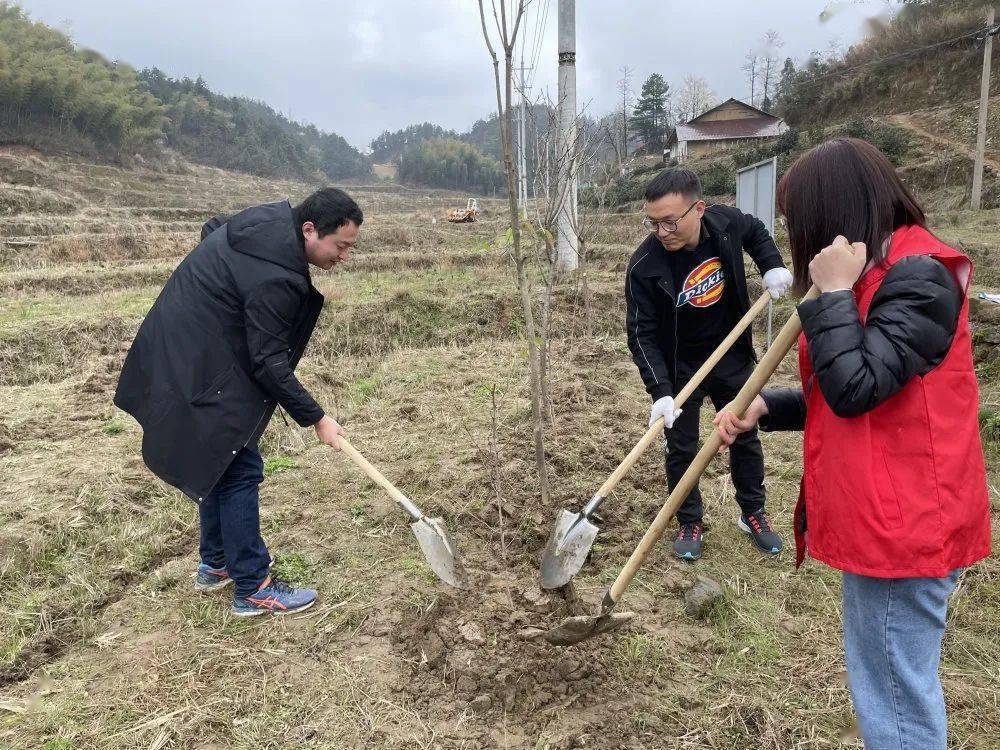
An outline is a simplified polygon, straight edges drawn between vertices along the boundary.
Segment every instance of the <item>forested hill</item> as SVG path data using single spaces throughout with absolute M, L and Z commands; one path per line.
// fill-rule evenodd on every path
M 46 150 L 68 151 L 126 161 L 137 155 L 156 158 L 170 147 L 191 161 L 262 176 L 329 179 L 362 178 L 371 175 L 370 160 L 337 135 L 289 120 L 265 104 L 241 97 L 227 97 L 211 91 L 202 79 L 173 79 L 156 68 L 137 72 L 125 63 L 109 61 L 96 52 L 77 47 L 66 35 L 28 17 L 16 4 L 0 0 L 0 143 L 20 143 Z
M 887 22 L 874 20 L 866 38 L 842 53 L 824 56 L 817 53 L 796 64 L 786 59 L 781 76 L 776 104 L 778 112 L 793 126 L 822 125 L 852 116 L 894 114 L 976 99 L 979 94 L 983 52 L 982 36 L 988 3 L 983 0 L 903 0 L 901 9 Z M 993 69 L 1000 60 L 1000 44 L 993 44 Z
M 142 86 L 164 105 L 165 117 L 163 131 L 168 145 L 195 162 L 267 176 L 306 177 L 320 171 L 332 179 L 348 177 L 365 177 L 371 174 L 371 164 L 368 158 L 352 147 L 339 135 L 320 131 L 314 126 L 292 122 L 264 103 L 240 97 L 226 97 L 210 91 L 202 79 L 172 79 L 156 68 L 142 70 L 138 77 Z

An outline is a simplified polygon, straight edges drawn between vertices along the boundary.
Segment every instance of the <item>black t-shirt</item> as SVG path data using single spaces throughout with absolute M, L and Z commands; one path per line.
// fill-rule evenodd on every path
M 726 295 L 732 293 L 727 287 L 721 260 L 707 231 L 703 227 L 700 242 L 694 249 L 683 249 L 667 253 L 668 263 L 672 272 L 676 296 L 677 334 L 678 353 L 701 353 L 713 351 L 729 332 L 730 305 Z

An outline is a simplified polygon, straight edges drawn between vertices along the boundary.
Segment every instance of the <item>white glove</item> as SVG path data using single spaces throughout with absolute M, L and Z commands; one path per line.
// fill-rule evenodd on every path
M 661 417 L 664 419 L 664 425 L 666 429 L 672 428 L 675 420 L 680 416 L 683 410 L 674 410 L 674 399 L 668 396 L 658 399 L 652 406 L 649 421 L 649 428 Z
M 792 273 L 783 267 L 779 267 L 769 270 L 764 274 L 762 279 L 764 287 L 770 294 L 773 299 L 777 299 L 783 296 L 791 287 L 793 282 Z

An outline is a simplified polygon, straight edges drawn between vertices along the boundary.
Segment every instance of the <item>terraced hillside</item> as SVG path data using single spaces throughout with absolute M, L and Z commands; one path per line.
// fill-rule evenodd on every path
M 585 278 L 555 290 L 548 443 L 554 497 L 543 508 L 536 491 L 522 325 L 504 244 L 503 204 L 487 200 L 481 223 L 451 226 L 440 219 L 465 196 L 385 187 L 349 187 L 367 214 L 358 251 L 342 269 L 314 277 L 328 302 L 299 374 L 345 426 L 354 444 L 415 500 L 446 519 L 477 585 L 467 593 L 445 589 L 428 570 L 400 512 L 345 459 L 318 445 L 312 433 L 274 418 L 261 446 L 268 464 L 262 504 L 264 533 L 282 575 L 318 587 L 322 601 L 299 617 L 245 621 L 230 617 L 227 597 L 194 593 L 198 522 L 193 504 L 157 482 L 141 463 L 138 426 L 110 403 L 118 371 L 134 331 L 174 266 L 194 244 L 205 218 L 258 202 L 307 194 L 310 185 L 267 181 L 195 166 L 176 173 L 121 170 L 9 148 L 0 152 L 0 747 L 54 750 L 200 748 L 739 748 L 752 746 L 818 748 L 850 744 L 851 709 L 840 656 L 838 575 L 815 564 L 793 573 L 790 558 L 764 559 L 753 552 L 735 525 L 736 507 L 723 456 L 702 480 L 710 524 L 704 561 L 681 566 L 661 548 L 634 583 L 626 603 L 641 615 L 627 630 L 562 651 L 523 639 L 522 630 L 553 624 L 569 613 L 590 612 L 665 496 L 660 451 L 650 451 L 607 503 L 602 534 L 572 594 L 544 595 L 536 584 L 537 559 L 556 511 L 586 501 L 643 431 L 648 404 L 624 344 L 621 287 L 624 264 L 643 232 L 634 214 L 591 218 Z M 952 611 L 943 669 L 956 747 L 991 749 L 999 732 L 1000 661 L 994 642 L 1000 615 L 1000 566 L 993 559 L 966 574 Z M 944 210 L 932 216 L 937 231 L 977 257 L 980 286 L 1000 283 L 995 246 L 1000 213 Z M 977 307 L 977 335 L 994 507 L 1000 424 L 1000 315 Z M 771 511 L 787 538 L 800 473 L 800 442 L 795 435 L 765 436 Z M 702 620 L 685 615 L 683 593 L 700 573 L 722 582 L 727 598 Z M 793 380 L 790 357 L 778 378 Z

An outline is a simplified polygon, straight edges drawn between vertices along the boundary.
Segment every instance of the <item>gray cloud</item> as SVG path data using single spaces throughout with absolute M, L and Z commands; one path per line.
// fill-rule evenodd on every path
M 126 0 L 19 0 L 19 4 L 35 18 L 68 32 L 77 43 L 138 67 L 156 66 L 173 76 L 203 76 L 214 91 L 257 98 L 293 117 L 339 133 L 362 148 L 378 133 L 426 120 L 462 131 L 497 107 L 492 72 L 483 41 L 476 0 L 367 0 L 363 2 L 266 2 L 262 0 L 180 0 L 139 2 Z M 676 87 L 688 73 L 705 77 L 720 98 L 748 96 L 747 86 L 740 68 L 747 51 L 757 46 L 766 29 L 775 28 L 787 42 L 780 55 L 801 59 L 811 51 L 826 49 L 833 38 L 846 45 L 860 38 L 864 19 L 886 9 L 886 0 L 835 4 L 841 9 L 825 24 L 818 20 L 827 0 L 724 0 L 708 3 L 655 0 L 578 0 L 578 101 L 593 115 L 613 109 L 620 66 L 634 69 L 633 86 L 637 92 L 646 76 L 657 71 Z M 555 100 L 557 0 L 532 0 L 526 38 L 530 45 L 538 17 L 548 1 L 548 19 L 541 42 L 534 93 L 547 90 Z

